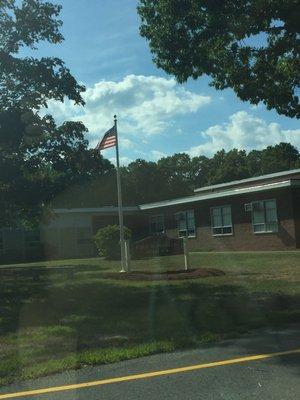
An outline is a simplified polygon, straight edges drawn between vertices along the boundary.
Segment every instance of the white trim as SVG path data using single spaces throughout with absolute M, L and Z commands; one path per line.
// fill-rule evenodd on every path
M 211 226 L 212 235 L 213 237 L 228 236 L 233 236 L 234 234 L 234 230 L 232 218 L 232 208 L 231 204 L 224 204 L 226 205 L 215 206 L 211 206 L 210 208 Z M 229 207 L 230 209 L 231 223 L 231 225 L 218 226 L 218 227 L 213 225 L 213 219 L 212 210 L 215 209 L 219 208 L 222 209 L 226 207 Z M 215 234 L 213 233 L 213 229 L 216 229 L 221 228 L 221 229 L 225 228 L 229 228 L 230 227 L 231 229 L 231 233 L 225 233 Z M 221 214 L 221 216 L 223 220 L 223 216 Z M 221 212 L 222 214 L 222 211 Z
M 187 234 L 186 236 L 180 236 L 179 233 L 180 230 L 178 224 L 177 225 L 177 229 L 178 237 L 181 238 L 196 238 L 197 236 L 197 229 L 195 217 L 195 210 L 193 209 L 189 209 L 187 210 L 179 211 L 173 214 L 175 216 L 179 214 L 185 213 L 185 218 L 186 228 L 185 230 Z M 188 224 L 187 212 L 193 212 L 194 228 L 194 233 L 193 235 L 189 235 L 188 232 L 189 229 Z M 175 217 L 175 221 L 177 222 L 177 220 Z
M 278 229 L 275 231 L 267 231 L 253 232 L 254 235 L 263 235 L 268 234 L 266 235 L 270 234 L 274 234 L 278 233 Z
M 244 183 L 255 182 L 260 180 L 277 178 L 278 177 L 284 176 L 288 177 L 288 176 L 300 173 L 300 169 L 295 169 L 291 170 L 281 171 L 280 172 L 262 175 L 255 177 L 238 180 L 236 180 L 229 182 L 212 185 L 199 188 L 197 188 L 193 191 L 197 193 L 199 192 L 212 190 L 230 186 L 234 185 L 239 185 Z
M 232 233 L 220 234 L 213 234 L 212 232 L 212 236 L 215 237 L 231 236 L 235 236 L 234 235 L 233 231 Z
M 258 234 L 274 234 L 278 233 L 278 224 L 279 222 L 278 217 L 277 206 L 277 202 L 275 198 L 271 198 L 273 199 L 267 199 L 259 200 L 251 202 L 252 206 L 251 216 L 252 224 L 252 228 L 253 234 L 257 235 Z M 267 230 L 255 232 L 254 227 L 256 225 L 265 225 L 267 224 L 266 219 L 265 221 L 266 215 L 265 202 L 267 202 L 268 201 L 273 201 L 275 202 L 276 210 L 276 221 L 272 221 L 272 223 L 276 223 L 277 229 L 275 230 Z M 264 218 L 265 222 L 261 223 L 254 224 L 253 219 L 253 212 L 255 211 L 253 205 L 255 203 L 263 203 L 264 211 Z
M 261 192 L 266 191 L 295 186 L 298 186 L 297 182 L 293 182 L 290 180 L 284 180 L 286 181 L 277 182 L 249 187 L 243 188 L 239 188 L 222 192 L 218 192 L 208 194 L 196 195 L 180 198 L 153 203 L 148 203 L 140 205 L 139 207 L 140 211 L 164 207 L 184 204 L 191 203 L 213 199 L 241 195 L 251 193 Z
M 199 194 L 175 199 L 143 204 L 135 206 L 122 207 L 124 212 L 135 212 L 170 206 L 185 204 L 219 198 L 234 196 L 251 193 L 274 190 L 276 189 L 290 187 L 300 187 L 300 179 L 296 180 L 289 179 L 282 181 L 242 188 L 238 188 L 221 192 L 217 192 L 206 194 Z M 91 213 L 114 214 L 118 212 L 118 208 L 113 206 L 103 206 L 105 207 L 91 208 L 57 208 L 53 210 L 55 214 L 80 213 Z

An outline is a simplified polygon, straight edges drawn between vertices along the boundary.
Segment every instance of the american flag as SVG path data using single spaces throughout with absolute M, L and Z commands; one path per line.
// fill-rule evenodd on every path
M 99 141 L 95 149 L 97 150 L 101 150 L 112 147 L 116 145 L 116 127 L 114 126 L 106 132 L 103 137 L 102 140 Z

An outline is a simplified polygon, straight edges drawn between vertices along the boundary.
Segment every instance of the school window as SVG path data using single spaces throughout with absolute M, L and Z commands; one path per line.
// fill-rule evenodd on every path
M 175 214 L 175 217 L 177 221 L 178 233 L 179 237 L 195 237 L 196 235 L 195 220 L 194 214 L 194 210 L 190 210 L 188 211 L 180 212 Z
M 253 229 L 254 233 L 277 232 L 278 230 L 278 224 L 277 213 L 276 200 L 268 200 L 252 202 L 252 219 Z
M 149 225 L 150 233 L 153 234 L 160 234 L 164 233 L 165 229 L 164 224 L 164 216 L 162 215 L 153 215 L 155 216 L 150 216 L 149 221 Z
M 77 228 L 77 244 L 80 245 L 86 245 L 91 243 L 92 241 L 90 228 L 80 227 L 82 228 Z
M 231 206 L 222 206 L 220 207 L 215 207 L 211 208 L 211 210 L 212 232 L 214 236 L 223 235 L 231 235 L 233 232 L 232 219 L 231 210 Z

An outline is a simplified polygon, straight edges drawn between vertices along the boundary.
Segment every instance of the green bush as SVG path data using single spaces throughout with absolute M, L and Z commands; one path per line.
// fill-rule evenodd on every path
M 104 256 L 107 259 L 120 259 L 120 233 L 118 225 L 109 225 L 105 227 L 100 229 L 99 229 L 94 238 L 97 249 L 100 256 Z M 124 227 L 124 235 L 125 239 L 131 239 L 131 232 L 129 228 Z

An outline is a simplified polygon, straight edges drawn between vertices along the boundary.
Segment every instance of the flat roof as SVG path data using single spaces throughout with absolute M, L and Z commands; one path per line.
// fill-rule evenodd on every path
M 288 170 L 270 174 L 262 175 L 250 178 L 239 180 L 229 181 L 231 182 L 217 184 L 194 189 L 195 194 L 196 193 L 204 191 L 208 191 L 217 189 L 221 188 L 225 188 L 229 186 L 235 186 L 240 184 L 249 183 L 261 180 L 267 179 L 271 179 L 279 177 L 286 176 L 286 177 L 299 173 L 300 175 L 300 169 L 295 169 L 291 170 Z
M 278 182 L 266 183 L 254 186 L 251 186 L 233 189 L 222 192 L 215 192 L 207 194 L 202 194 L 179 198 L 153 203 L 143 204 L 139 206 L 140 210 L 146 210 L 164 207 L 190 203 L 208 200 L 213 199 L 226 197 L 258 192 L 264 191 L 268 191 L 280 188 L 292 187 L 300 187 L 300 179 L 298 180 L 286 180 Z
M 276 182 L 264 183 L 245 187 L 230 189 L 224 191 L 218 192 L 204 193 L 178 198 L 161 201 L 157 202 L 147 203 L 135 206 L 126 206 L 122 208 L 125 213 L 136 212 L 146 210 L 191 203 L 220 198 L 240 195 L 265 191 L 269 191 L 281 188 L 296 187 L 300 187 L 300 179 L 288 179 Z M 111 214 L 118 214 L 118 207 L 112 206 L 103 206 L 105 207 L 87 208 L 58 208 L 53 210 L 56 214 L 77 213 L 88 213 Z M 300 169 L 296 170 L 291 170 L 295 172 L 300 172 Z M 250 178 L 248 181 L 252 181 Z

